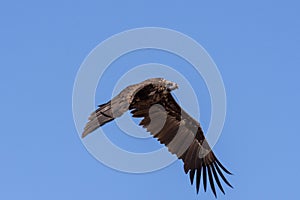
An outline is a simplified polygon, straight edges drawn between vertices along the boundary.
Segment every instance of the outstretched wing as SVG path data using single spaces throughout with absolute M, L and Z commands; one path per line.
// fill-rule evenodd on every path
M 149 79 L 140 83 L 128 86 L 123 90 L 116 96 L 113 99 L 106 103 L 98 106 L 99 107 L 96 111 L 92 112 L 88 119 L 89 120 L 85 127 L 83 132 L 82 134 L 82 138 L 84 137 L 106 123 L 111 121 L 120 116 L 127 111 L 134 98 L 135 94 L 141 90 L 146 87 L 151 87 L 155 85 L 158 81 L 162 80 L 162 78 L 152 78 L 154 79 Z
M 193 184 L 194 178 L 196 175 L 196 187 L 197 193 L 199 192 L 201 176 L 203 181 L 204 189 L 206 192 L 207 180 L 208 178 L 210 186 L 215 196 L 216 196 L 215 182 L 220 190 L 225 194 L 220 181 L 220 177 L 228 186 L 232 187 L 225 177 L 223 173 L 231 174 L 218 160 L 206 141 L 202 130 L 199 123 L 187 114 L 176 102 L 169 92 L 158 104 L 145 106 L 145 104 L 139 104 L 139 102 L 135 103 L 131 106 L 133 117 L 143 117 L 143 120 L 139 123 L 148 131 L 163 144 L 167 146 L 168 150 L 179 158 L 183 160 L 185 173 L 189 172 L 191 184 Z

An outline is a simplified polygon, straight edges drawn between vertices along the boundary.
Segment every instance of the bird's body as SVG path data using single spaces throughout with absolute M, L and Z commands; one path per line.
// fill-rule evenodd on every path
M 228 185 L 232 187 L 221 171 L 231 174 L 218 160 L 210 148 L 205 139 L 203 132 L 199 123 L 185 112 L 176 102 L 172 96 L 171 91 L 178 88 L 177 84 L 162 78 L 152 78 L 137 84 L 129 86 L 123 90 L 115 97 L 110 101 L 105 104 L 99 105 L 98 109 L 90 115 L 89 120 L 82 135 L 84 137 L 99 127 L 111 121 L 120 116 L 130 109 L 133 117 L 143 118 L 139 125 L 143 126 L 149 132 L 163 144 L 165 145 L 172 154 L 176 154 L 178 158 L 183 160 L 185 173 L 189 172 L 192 185 L 196 176 L 196 188 L 198 193 L 200 185 L 201 173 L 205 192 L 208 178 L 211 188 L 216 197 L 215 182 L 223 193 L 224 193 L 219 177 Z

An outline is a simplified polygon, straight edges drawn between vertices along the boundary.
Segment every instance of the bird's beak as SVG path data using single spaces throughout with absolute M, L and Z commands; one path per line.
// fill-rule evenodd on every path
M 177 83 L 173 83 L 175 84 L 169 89 L 174 90 L 179 88 L 179 87 Z
M 175 83 L 175 89 L 178 89 L 179 87 L 177 83 Z

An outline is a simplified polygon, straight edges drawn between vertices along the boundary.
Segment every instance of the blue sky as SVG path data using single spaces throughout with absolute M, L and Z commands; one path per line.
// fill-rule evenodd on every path
M 33 1 L 18 1 L 0 2 L 0 37 L 1 71 L 0 76 L 2 137 L 0 146 L 1 166 L 0 177 L 1 199 L 151 199 L 213 199 L 211 192 L 196 195 L 194 186 L 190 186 L 188 177 L 184 174 L 181 161 L 176 162 L 162 170 L 145 174 L 129 174 L 110 169 L 96 160 L 87 152 L 78 135 L 74 124 L 72 112 L 72 98 L 73 84 L 78 70 L 84 59 L 95 46 L 112 35 L 129 29 L 148 26 L 164 27 L 179 31 L 193 38 L 206 49 L 217 65 L 223 78 L 227 95 L 227 115 L 222 135 L 214 150 L 225 166 L 233 172 L 234 176 L 228 177 L 235 189 L 226 188 L 226 195 L 218 194 L 218 199 L 297 199 L 300 162 L 298 152 L 300 109 L 299 59 L 300 43 L 299 1 L 252 1 L 248 2 L 234 1 L 140 1 L 50 1 L 49 2 Z M 122 65 L 127 69 L 143 63 L 156 62 L 169 65 L 182 72 L 186 69 L 186 75 L 199 90 L 198 96 L 201 100 L 201 122 L 206 130 L 210 115 L 209 102 L 203 81 L 192 78 L 187 64 L 171 55 L 155 51 L 144 51 L 122 57 L 113 64 L 105 80 L 109 80 L 109 76 L 118 77 Z M 113 123 L 104 128 L 111 131 L 111 140 L 131 150 L 140 150 L 139 145 L 151 149 L 159 147 L 155 140 L 139 141 L 125 137 Z M 97 104 L 107 101 L 114 83 L 112 78 L 104 88 L 99 86 L 96 95 Z

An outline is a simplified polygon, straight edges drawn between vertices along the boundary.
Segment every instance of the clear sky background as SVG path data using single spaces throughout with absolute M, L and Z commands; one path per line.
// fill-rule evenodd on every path
M 0 49 L 1 61 L 0 86 L 1 96 L 0 185 L 0 199 L 120 199 L 214 199 L 212 192 L 196 194 L 194 186 L 190 186 L 189 179 L 183 172 L 182 163 L 178 161 L 162 170 L 145 174 L 127 174 L 108 168 L 96 160 L 87 152 L 76 131 L 72 114 L 72 90 L 77 71 L 84 59 L 95 46 L 112 35 L 128 29 L 147 26 L 156 26 L 174 29 L 192 37 L 206 49 L 216 63 L 222 75 L 227 94 L 227 116 L 222 135 L 214 150 L 225 166 L 233 172 L 235 176 L 227 176 L 235 189 L 225 187 L 226 195 L 218 194 L 218 199 L 299 199 L 300 159 L 298 155 L 300 112 L 300 86 L 299 82 L 300 68 L 300 3 L 295 0 L 279 1 L 273 0 L 257 1 L 171 1 L 70 1 L 62 0 L 45 2 L 39 1 L 8 1 L 0 3 Z M 125 56 L 118 60 L 105 75 L 115 77 L 97 91 L 96 102 L 100 104 L 108 100 L 114 82 L 120 74 L 121 66 L 133 67 L 142 63 L 155 62 L 169 65 L 182 72 L 187 68 L 186 77 L 191 76 L 187 66 L 177 58 L 162 53 L 149 51 Z M 133 148 L 139 141 L 132 141 L 122 134 L 113 123 L 104 128 L 111 131 L 111 139 L 129 150 L 139 150 Z M 199 91 L 199 98 L 203 97 L 200 120 L 206 130 L 210 117 L 209 99 L 203 89 Z M 156 148 L 156 140 L 147 140 L 147 148 Z M 190 78 L 196 86 L 198 81 Z

